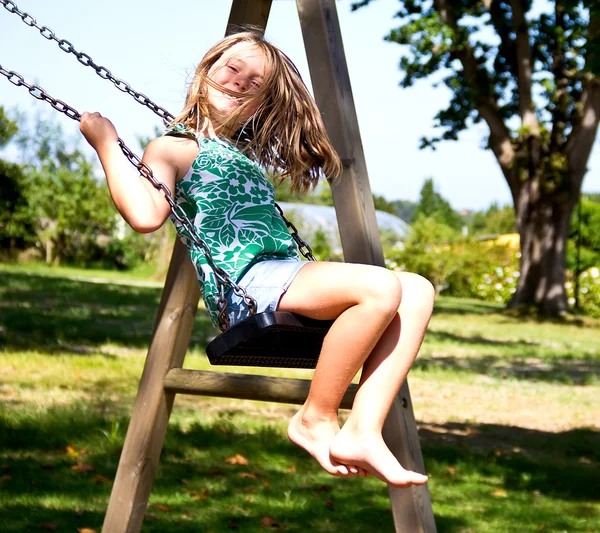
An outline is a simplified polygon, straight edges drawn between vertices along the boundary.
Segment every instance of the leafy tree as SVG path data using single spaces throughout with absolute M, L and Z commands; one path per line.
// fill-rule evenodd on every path
M 508 205 L 500 207 L 497 203 L 492 203 L 488 209 L 484 211 L 479 211 L 473 214 L 470 221 L 470 233 L 474 235 L 491 235 L 512 233 L 517 231 L 514 209 Z
M 600 265 L 600 203 L 589 200 L 587 196 L 582 199 L 580 208 L 576 209 L 573 216 L 569 232 L 569 244 L 567 256 L 567 264 L 570 270 L 574 272 L 576 276 L 591 267 Z
M 453 95 L 448 106 L 437 114 L 437 126 L 444 131 L 440 136 L 422 140 L 422 146 L 434 147 L 441 140 L 458 140 L 459 133 L 474 123 L 484 121 L 489 128 L 488 147 L 494 154 L 511 191 L 521 243 L 521 275 L 511 305 L 533 305 L 543 312 L 557 314 L 568 311 L 565 289 L 565 253 L 570 217 L 577 201 L 600 120 L 600 53 L 600 4 L 595 0 L 557 0 L 543 4 L 527 0 L 400 0 L 400 25 L 389 33 L 386 39 L 406 46 L 407 51 L 399 64 L 405 75 L 400 85 L 407 88 L 416 81 L 438 73 Z M 362 0 L 353 7 L 369 4 L 371 0 Z
M 393 213 L 404 221 L 409 222 L 413 219 L 414 212 L 416 209 L 417 203 L 407 200 L 394 200 L 391 202 L 394 207 Z
M 118 219 L 111 201 L 106 184 L 94 178 L 93 165 L 76 146 L 78 141 L 66 140 L 61 128 L 53 122 L 37 117 L 30 132 L 24 127 L 19 133 L 19 143 L 23 156 L 28 162 L 24 169 L 23 185 L 30 216 L 35 222 L 36 239 L 44 249 L 47 262 L 59 263 L 64 260 L 83 265 L 102 259 L 102 239 L 110 241 L 115 231 Z
M 448 226 L 457 230 L 461 228 L 462 224 L 461 218 L 452 208 L 448 201 L 443 198 L 435 189 L 433 178 L 428 178 L 425 181 L 420 192 L 420 198 L 413 214 L 413 222 L 422 218 L 432 218 L 441 224 Z
M 29 215 L 27 200 L 23 190 L 24 176 L 21 166 L 7 161 L 0 160 L 0 248 L 12 252 L 19 248 L 23 248 L 25 243 L 32 234 L 33 228 L 33 221 Z M 4 108 L 0 106 L 0 147 L 5 146 L 14 137 L 18 130 L 17 124 L 7 116 Z

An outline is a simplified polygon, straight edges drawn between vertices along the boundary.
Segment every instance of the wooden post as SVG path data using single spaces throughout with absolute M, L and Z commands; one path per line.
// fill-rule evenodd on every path
M 140 531 L 156 469 L 166 433 L 168 421 L 174 398 L 174 393 L 165 393 L 163 383 L 165 376 L 171 368 L 181 367 L 186 353 L 199 300 L 199 289 L 194 268 L 185 247 L 178 240 L 175 245 L 156 321 L 155 328 L 141 379 L 102 530 L 107 533 L 136 533 Z
M 232 5 L 228 22 L 226 33 L 228 35 L 242 29 L 246 26 L 251 26 L 257 29 L 261 29 L 264 34 L 272 2 L 272 0 L 235 0 Z
M 366 167 L 337 14 L 335 0 L 296 0 L 315 97 L 333 144 L 344 164 L 344 173 L 340 180 L 332 185 L 332 190 L 344 254 L 345 261 L 385 266 L 384 259 Z M 404 383 L 386 421 L 384 436 L 388 445 L 405 468 L 423 472 L 423 461 L 407 383 Z M 389 490 L 397 533 L 436 532 L 427 485 L 406 490 Z

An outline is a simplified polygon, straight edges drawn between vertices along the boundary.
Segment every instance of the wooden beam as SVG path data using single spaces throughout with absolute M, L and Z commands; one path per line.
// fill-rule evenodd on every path
M 178 393 L 253 400 L 297 404 L 304 404 L 312 381 L 308 380 L 287 378 L 208 371 L 197 371 L 174 368 L 166 376 L 164 382 L 165 390 L 172 393 Z M 357 390 L 357 385 L 351 385 L 342 400 L 341 408 L 350 410 Z
M 345 260 L 351 262 L 385 266 L 384 259 L 360 135 L 336 8 L 335 0 L 297 0 L 298 9 L 315 98 L 323 117 L 329 135 L 344 164 L 344 173 L 337 183 L 331 185 Z M 389 447 L 405 468 L 424 473 L 422 456 L 407 383 L 403 383 L 387 419 L 384 429 L 384 437 Z M 405 490 L 390 489 L 396 532 L 421 532 L 434 533 L 436 529 L 427 486 Z
M 385 266 L 384 259 L 360 134 L 334 0 L 298 0 L 297 4 L 315 99 L 321 112 L 331 140 L 344 165 L 343 177 L 331 185 L 345 260 L 351 262 Z
M 256 29 L 262 29 L 263 35 L 266 26 L 270 11 L 272 0 L 234 0 L 230 12 L 230 17 L 227 25 L 226 36 L 250 26 Z
M 195 271 L 185 247 L 177 240 L 173 253 L 156 321 L 155 328 L 141 379 L 102 530 L 108 533 L 136 533 L 140 531 L 160 454 L 163 445 L 174 397 L 174 393 L 165 393 L 163 387 L 164 377 L 172 367 L 181 367 L 187 350 L 199 299 L 199 288 Z

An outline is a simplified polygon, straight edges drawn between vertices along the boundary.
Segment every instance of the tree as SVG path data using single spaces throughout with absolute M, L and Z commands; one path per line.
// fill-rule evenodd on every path
M 390 32 L 386 39 L 407 46 L 407 52 L 399 62 L 404 75 L 401 85 L 408 88 L 417 80 L 439 73 L 452 94 L 449 106 L 436 115 L 437 126 L 444 130 L 441 136 L 422 140 L 422 147 L 433 147 L 442 140 L 457 140 L 459 133 L 474 123 L 484 121 L 489 128 L 488 147 L 494 154 L 511 191 L 521 243 L 521 276 L 511 305 L 531 305 L 543 312 L 555 315 L 569 310 L 564 286 L 566 243 L 571 215 L 578 198 L 600 119 L 600 53 L 600 4 L 595 0 L 568 0 L 543 3 L 527 0 L 400 0 L 400 26 Z M 362 0 L 353 7 L 369 4 L 371 0 Z M 496 35 L 490 39 L 491 29 Z
M 38 118 L 34 123 L 31 132 L 26 127 L 20 128 L 18 141 L 24 158 L 29 163 L 23 167 L 23 190 L 26 198 L 30 216 L 35 222 L 35 238 L 43 246 L 47 262 L 59 263 L 65 259 L 72 263 L 85 264 L 100 258 L 102 251 L 98 241 L 103 237 L 110 239 L 115 231 L 118 220 L 106 184 L 94 177 L 92 164 L 76 146 L 76 141 L 67 141 L 61 128 L 51 121 Z
M 471 215 L 471 219 L 469 225 L 470 233 L 474 235 L 491 235 L 511 233 L 517 231 L 514 210 L 511 206 L 507 205 L 500 207 L 494 201 L 486 211 L 478 211 Z
M 462 225 L 461 217 L 452 208 L 449 202 L 442 197 L 440 193 L 435 190 L 435 185 L 432 177 L 425 180 L 421 189 L 419 201 L 414 211 L 412 220 L 416 221 L 422 218 L 432 218 L 441 224 L 445 225 L 456 230 L 460 229 Z
M 21 166 L 7 161 L 0 160 L 0 248 L 12 252 L 23 245 L 33 233 L 33 221 L 29 214 L 28 206 L 24 191 L 24 175 Z M 0 147 L 6 146 L 18 131 L 17 123 L 7 116 L 4 109 L 0 105 Z

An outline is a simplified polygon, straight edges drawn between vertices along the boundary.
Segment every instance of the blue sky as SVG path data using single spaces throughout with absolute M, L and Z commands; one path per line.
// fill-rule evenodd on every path
M 372 191 L 389 199 L 417 200 L 424 179 L 433 177 L 440 193 L 456 208 L 482 209 L 494 202 L 511 203 L 508 188 L 491 152 L 481 148 L 487 128 L 479 126 L 463 133 L 458 142 L 443 143 L 435 152 L 418 150 L 419 137 L 432 134 L 433 115 L 449 100 L 448 90 L 424 80 L 408 90 L 398 86 L 401 75 L 397 68 L 402 48 L 382 39 L 395 23 L 393 17 L 398 7 L 398 0 L 377 0 L 367 7 L 352 13 L 349 0 L 339 0 L 337 6 Z M 231 3 L 227 0 L 182 0 L 167 3 L 153 0 L 86 2 L 74 0 L 15 0 L 20 10 L 31 14 L 39 24 L 50 27 L 59 38 L 67 39 L 80 51 L 88 53 L 95 61 L 175 115 L 182 106 L 188 78 L 206 50 L 223 36 Z M 113 121 L 120 135 L 133 150 L 140 153 L 137 135 L 148 136 L 162 123 L 154 114 L 97 76 L 94 71 L 79 64 L 74 56 L 60 51 L 56 43 L 45 40 L 36 29 L 28 28 L 19 18 L 0 7 L 0 65 L 23 75 L 28 82 L 40 84 L 50 95 L 66 102 L 80 111 L 99 111 Z M 309 86 L 310 80 L 294 0 L 274 0 L 266 36 L 286 52 L 297 64 Z M 36 109 L 54 115 L 67 131 L 77 135 L 77 124 L 34 100 L 24 88 L 12 86 L 3 76 L 0 80 L 0 103 L 9 108 L 15 106 L 30 112 Z M 588 192 L 600 192 L 600 151 L 597 140 L 583 187 Z

